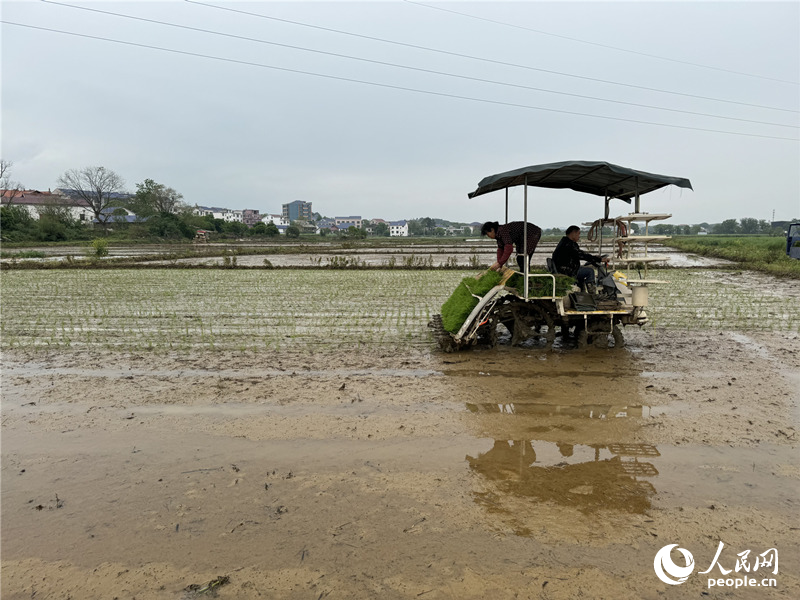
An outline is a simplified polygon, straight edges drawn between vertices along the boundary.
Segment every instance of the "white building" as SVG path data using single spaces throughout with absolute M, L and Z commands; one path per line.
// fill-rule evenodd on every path
M 37 190 L 2 190 L 2 206 L 19 206 L 25 209 L 31 217 L 36 219 L 40 218 L 41 214 L 49 208 L 66 208 L 70 211 L 72 218 L 79 222 L 92 223 L 94 217 L 94 213 L 88 203 L 81 199 L 72 197 L 55 192 L 41 192 Z
M 224 219 L 224 214 L 228 209 L 216 207 L 195 206 L 194 211 L 193 210 L 194 215 L 203 217 L 206 216 L 210 216 L 215 219 Z
M 408 223 L 404 220 L 399 221 L 391 221 L 388 223 L 390 235 L 392 237 L 408 237 L 409 234 L 408 229 Z
M 284 218 L 283 215 L 277 214 L 267 214 L 262 217 L 261 221 L 265 224 L 272 223 L 278 226 L 289 226 L 290 224 L 288 218 Z
M 335 217 L 334 221 L 336 226 L 340 229 L 346 230 L 352 226 L 358 228 L 362 228 L 362 221 L 363 221 L 361 216 L 349 216 L 345 217 Z
M 228 222 L 239 222 L 244 223 L 243 210 L 232 210 L 226 209 L 226 211 L 224 214 L 223 219 Z
M 215 219 L 220 219 L 227 222 L 244 222 L 244 211 L 218 207 L 195 206 L 193 213 L 197 216 L 210 216 Z

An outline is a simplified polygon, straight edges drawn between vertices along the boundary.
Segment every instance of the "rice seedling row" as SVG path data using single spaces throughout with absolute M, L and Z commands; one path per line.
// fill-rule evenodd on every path
M 432 345 L 426 325 L 464 276 L 464 271 L 430 271 L 216 270 L 123 270 L 9 271 L 2 275 L 2 348 L 75 348 L 132 350 L 151 349 L 297 350 L 419 346 Z M 669 270 L 652 275 L 670 283 L 651 287 L 649 312 L 655 328 L 755 331 L 800 331 L 800 287 L 794 282 L 763 275 L 708 271 Z

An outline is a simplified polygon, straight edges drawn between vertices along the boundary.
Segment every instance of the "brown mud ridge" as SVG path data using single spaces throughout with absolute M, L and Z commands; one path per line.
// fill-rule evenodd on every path
M 4 355 L 2 389 L 2 600 L 38 598 L 520 598 L 677 598 L 722 595 L 733 598 L 800 598 L 798 531 L 800 359 L 798 334 L 668 333 L 626 332 L 628 347 L 611 351 L 509 347 L 447 355 L 415 351 L 379 356 L 349 353 L 239 355 L 232 353 L 164 356 L 70 352 Z M 725 545 L 718 562 L 733 575 L 738 553 L 779 549 L 777 587 L 707 589 L 708 575 L 698 574 L 710 565 L 720 541 Z M 691 551 L 698 567 L 683 585 L 667 585 L 657 579 L 652 565 L 657 550 L 670 543 Z

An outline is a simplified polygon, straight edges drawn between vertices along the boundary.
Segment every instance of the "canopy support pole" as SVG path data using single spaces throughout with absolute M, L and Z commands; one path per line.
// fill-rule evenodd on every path
M 637 175 L 635 178 L 635 214 L 640 214 L 640 207 L 639 184 L 639 178 Z
M 529 284 L 529 264 L 527 250 L 527 214 L 528 192 L 527 176 L 526 174 L 524 185 L 524 207 L 523 230 L 524 273 L 524 298 L 528 300 Z
M 508 187 L 506 187 L 505 190 L 505 224 L 508 224 Z

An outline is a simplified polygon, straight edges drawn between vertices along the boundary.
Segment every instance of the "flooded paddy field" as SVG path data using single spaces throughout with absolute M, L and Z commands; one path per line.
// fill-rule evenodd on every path
M 800 286 L 795 282 L 749 273 L 695 269 L 654 272 L 671 283 L 650 289 L 652 326 L 626 332 L 625 349 L 506 347 L 443 355 L 435 350 L 425 325 L 466 272 L 456 271 L 131 270 L 4 271 L 2 278 L 2 598 L 196 598 L 210 581 L 218 598 L 682 598 L 687 597 L 796 598 L 800 593 L 798 418 L 800 414 Z M 666 585 L 653 572 L 657 551 L 673 543 L 691 552 L 697 566 L 683 585 Z M 761 566 L 757 580 L 775 578 L 776 587 L 708 587 L 708 578 L 754 576 L 753 560 L 773 547 L 779 553 L 779 571 Z M 711 565 L 721 541 L 724 545 L 710 574 L 700 574 Z
M 105 260 L 126 258 L 131 265 L 164 266 L 222 266 L 234 256 L 238 267 L 263 267 L 266 259 L 273 267 L 326 267 L 346 262 L 351 265 L 392 268 L 407 266 L 485 268 L 496 260 L 496 245 L 486 238 L 430 244 L 419 243 L 415 244 L 389 243 L 385 245 L 371 243 L 316 242 L 311 244 L 280 242 L 184 245 L 155 244 L 137 245 L 112 245 Z M 732 266 L 730 261 L 680 252 L 665 246 L 651 245 L 650 254 L 665 259 L 671 268 Z M 41 258 L 2 258 L 0 263 L 23 262 L 49 262 L 85 258 L 92 253 L 91 247 L 73 246 L 43 246 L 27 249 L 45 256 Z M 536 267 L 543 268 L 556 246 L 555 242 L 539 242 L 531 263 Z M 613 256 L 614 249 L 606 244 L 602 252 Z M 196 256 L 176 257 L 183 253 L 196 253 Z M 593 254 L 598 252 L 596 248 L 592 248 Z

